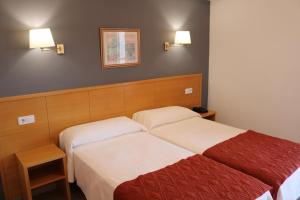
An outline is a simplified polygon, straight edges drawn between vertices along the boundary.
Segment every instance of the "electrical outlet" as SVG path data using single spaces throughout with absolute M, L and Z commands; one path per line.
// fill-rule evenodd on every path
M 27 115 L 29 116 L 24 116 L 18 117 L 18 123 L 21 127 L 23 125 L 35 123 L 35 116 L 33 115 Z
M 185 88 L 185 94 L 192 94 L 193 92 L 193 88 Z

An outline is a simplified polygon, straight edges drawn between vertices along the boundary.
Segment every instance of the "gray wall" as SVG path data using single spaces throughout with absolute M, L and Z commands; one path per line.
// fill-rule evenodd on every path
M 204 0 L 81 0 L 0 0 L 0 97 L 11 96 L 46 91 L 128 81 L 183 74 L 197 73 L 201 72 L 204 76 L 203 93 L 203 105 L 207 104 L 208 57 L 209 49 L 209 2 Z M 141 41 L 142 63 L 139 67 L 101 71 L 99 51 L 99 27 L 141 28 Z M 42 53 L 37 49 L 28 49 L 28 30 L 34 27 L 51 27 L 55 42 L 64 42 L 66 52 L 64 56 L 58 56 L 53 52 Z M 174 31 L 178 29 L 191 31 L 192 45 L 187 47 L 173 48 L 167 53 L 162 50 L 163 41 L 174 39 Z

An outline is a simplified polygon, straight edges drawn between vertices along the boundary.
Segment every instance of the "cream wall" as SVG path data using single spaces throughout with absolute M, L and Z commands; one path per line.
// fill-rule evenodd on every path
M 252 129 L 272 134 L 272 135 L 290 139 L 300 142 L 300 0 L 211 0 L 210 51 L 209 84 L 209 108 L 214 109 L 218 112 L 217 121 L 245 129 Z

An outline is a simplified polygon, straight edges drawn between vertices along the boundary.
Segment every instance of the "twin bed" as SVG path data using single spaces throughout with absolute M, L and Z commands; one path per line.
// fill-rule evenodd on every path
M 264 182 L 271 182 L 267 179 L 273 178 L 275 183 L 280 178 L 285 180 L 280 182 L 279 187 L 275 189 L 276 185 L 270 185 L 277 191 L 272 191 L 273 197 L 276 199 L 281 199 L 292 200 L 300 197 L 300 148 L 298 144 L 291 144 L 290 149 L 284 149 L 284 146 L 272 147 L 278 139 L 280 143 L 286 143 L 290 144 L 290 142 L 275 138 L 268 138 L 270 141 L 263 143 L 260 151 L 256 154 L 253 152 L 248 152 L 248 156 L 241 153 L 250 149 L 251 143 L 245 143 L 244 148 L 230 153 L 229 157 L 237 157 L 241 163 L 226 162 L 230 159 L 227 157 L 220 157 L 221 151 L 215 151 L 219 144 L 230 139 L 235 139 L 246 131 L 211 121 L 203 119 L 200 115 L 185 108 L 174 106 L 137 112 L 133 116 L 134 120 L 145 125 L 149 129 L 150 133 L 160 138 L 189 150 L 195 153 L 199 153 L 244 172 L 257 177 Z M 278 171 L 273 173 L 280 173 L 279 171 L 280 165 L 284 166 L 287 161 L 293 162 L 292 168 L 289 173 L 285 172 L 281 172 L 286 176 L 282 178 L 279 174 L 275 177 L 264 177 L 263 170 L 272 170 L 271 167 L 277 167 Z M 258 166 L 253 169 L 244 169 L 249 165 L 251 161 L 245 162 L 244 157 L 247 156 L 253 158 L 252 162 L 258 160 L 261 155 L 266 156 L 261 158 L 260 162 L 270 161 L 263 166 L 259 163 L 253 163 Z M 290 156 L 290 158 L 283 158 L 279 160 L 274 159 L 266 160 L 269 157 L 274 155 L 278 157 L 283 156 Z M 258 146 L 260 138 L 253 141 L 254 149 L 260 147 Z M 280 156 L 276 151 L 269 155 L 272 148 L 279 152 Z M 296 148 L 292 155 L 290 152 L 292 148 Z M 229 151 L 227 147 L 222 147 L 222 150 Z M 264 140 L 267 136 L 261 136 Z M 234 141 L 233 145 L 240 141 Z M 266 169 L 260 169 L 259 167 L 264 168 Z
M 106 200 L 113 199 L 120 200 L 143 199 L 247 199 L 269 200 L 273 199 L 284 200 L 295 200 L 300 197 L 300 157 L 294 156 L 300 153 L 299 145 L 288 142 L 292 151 L 286 148 L 286 152 L 293 152 L 294 157 L 290 164 L 292 173 L 285 173 L 285 179 L 277 190 L 273 185 L 269 185 L 263 180 L 253 174 L 249 174 L 243 169 L 217 159 L 213 154 L 215 147 L 241 135 L 246 131 L 203 119 L 197 114 L 188 109 L 180 107 L 167 107 L 163 108 L 138 112 L 133 115 L 134 121 L 125 117 L 119 117 L 72 127 L 65 130 L 60 134 L 60 145 L 66 151 L 68 158 L 69 182 L 76 181 L 88 200 L 101 199 Z M 282 161 L 288 160 L 289 158 L 283 157 Z M 207 157 L 199 154 L 207 153 Z

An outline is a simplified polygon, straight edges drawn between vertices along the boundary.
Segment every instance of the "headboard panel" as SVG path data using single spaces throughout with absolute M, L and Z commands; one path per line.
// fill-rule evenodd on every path
M 46 97 L 48 116 L 49 125 L 50 131 L 51 141 L 58 143 L 58 136 L 61 131 L 67 127 L 78 124 L 88 122 L 90 121 L 89 93 L 84 91 L 82 92 L 78 92 L 48 96 Z
M 124 91 L 124 87 L 120 86 L 114 86 L 116 87 L 111 87 L 94 90 L 90 91 L 90 103 L 91 121 L 95 121 L 116 116 L 125 115 Z
M 177 76 L 132 82 L 68 90 L 50 92 L 21 96 L 4 98 L 0 98 L 0 154 L 1 174 L 5 192 L 6 199 L 10 200 L 20 195 L 20 189 L 18 173 L 14 152 L 31 149 L 49 143 L 58 143 L 58 135 L 64 129 L 71 126 L 87 122 L 94 121 L 116 116 L 126 115 L 130 117 L 136 111 L 164 106 L 179 105 L 189 107 L 197 106 L 201 105 L 201 92 L 202 74 L 194 74 L 190 75 Z M 20 126 L 16 123 L 19 116 L 34 114 L 36 118 L 36 123 L 28 125 Z M 185 88 L 193 88 L 193 94 L 187 94 L 184 93 Z
M 136 112 L 136 111 L 148 109 L 155 108 L 156 106 L 154 99 L 154 95 L 155 87 L 153 82 L 144 82 L 146 83 L 127 85 L 125 88 L 125 95 L 126 115 L 128 116 L 132 116 L 132 114 Z
M 201 86 L 202 80 L 203 79 L 196 76 L 191 76 L 193 77 L 184 77 L 176 79 L 169 79 L 156 82 L 155 98 L 156 106 L 159 107 L 174 105 L 179 105 L 187 107 L 193 107 L 194 105 L 198 105 L 200 104 L 199 99 L 201 99 L 201 91 L 202 87 Z M 184 90 L 187 88 L 193 88 L 193 92 L 192 94 L 184 95 Z

